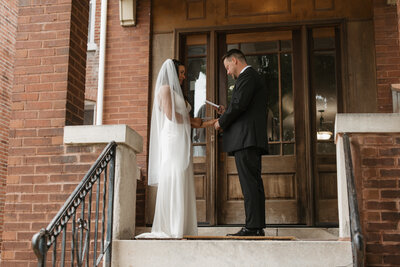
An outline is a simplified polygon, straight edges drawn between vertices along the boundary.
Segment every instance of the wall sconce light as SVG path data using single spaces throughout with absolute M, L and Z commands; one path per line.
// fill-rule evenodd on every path
M 136 24 L 136 4 L 137 0 L 119 0 L 120 16 L 120 24 L 123 26 L 135 26 Z
M 320 123 L 319 128 L 317 132 L 317 140 L 330 140 L 333 134 L 331 131 L 327 130 L 324 129 L 323 126 L 324 119 L 322 113 L 323 115 L 324 110 L 318 110 L 319 113 L 320 111 Z

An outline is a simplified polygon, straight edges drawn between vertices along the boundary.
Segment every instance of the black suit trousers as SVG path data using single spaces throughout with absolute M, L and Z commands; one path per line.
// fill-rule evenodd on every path
M 246 221 L 246 227 L 252 229 L 256 228 L 259 229 L 265 227 L 265 197 L 264 188 L 261 176 L 261 169 L 262 149 L 255 147 L 250 147 L 241 150 L 235 151 L 234 155 L 239 177 L 241 188 L 244 196 L 244 200 Z

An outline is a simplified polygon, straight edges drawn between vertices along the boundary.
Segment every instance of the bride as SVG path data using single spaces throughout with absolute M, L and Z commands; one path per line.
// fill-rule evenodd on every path
M 196 204 L 191 146 L 191 127 L 200 128 L 213 125 L 214 120 L 203 122 L 198 118 L 190 118 L 189 113 L 191 107 L 185 100 L 181 88 L 185 73 L 185 68 L 179 61 L 168 59 L 162 64 L 156 83 L 152 113 L 149 152 L 148 185 L 158 185 L 155 213 L 151 233 L 143 233 L 135 238 L 181 238 L 185 235 L 197 235 Z

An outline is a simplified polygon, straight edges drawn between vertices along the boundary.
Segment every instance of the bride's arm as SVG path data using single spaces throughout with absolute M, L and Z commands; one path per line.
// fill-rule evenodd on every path
M 200 118 L 190 118 L 192 128 L 205 128 L 211 126 L 213 126 L 217 119 L 210 120 L 206 121 L 204 121 Z
M 171 91 L 169 86 L 167 85 L 163 86 L 162 85 L 159 95 L 159 103 L 161 108 L 163 112 L 169 120 L 172 120 L 172 106 Z M 177 123 L 183 123 L 183 118 L 182 114 L 175 112 L 175 118 Z

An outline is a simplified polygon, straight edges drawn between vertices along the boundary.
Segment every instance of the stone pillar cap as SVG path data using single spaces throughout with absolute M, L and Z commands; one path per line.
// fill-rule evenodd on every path
M 118 125 L 96 125 L 74 126 L 64 126 L 64 144 L 106 144 L 114 140 L 116 143 L 125 145 L 133 149 L 137 153 L 143 152 L 143 137 L 141 136 L 135 131 L 128 126 L 124 124 Z

